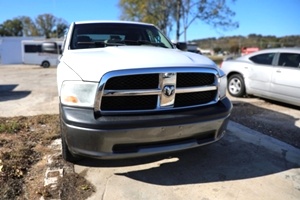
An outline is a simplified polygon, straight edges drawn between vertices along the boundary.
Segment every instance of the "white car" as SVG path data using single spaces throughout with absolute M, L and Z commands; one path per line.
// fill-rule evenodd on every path
M 247 94 L 257 96 L 282 102 L 295 105 L 300 107 L 300 48 L 277 48 L 275 49 L 268 49 L 255 52 L 238 58 L 233 60 L 227 60 L 222 63 L 221 68 L 227 75 L 228 81 L 227 89 L 232 96 L 241 97 Z
M 95 21 L 72 23 L 64 43 L 62 55 L 57 70 L 57 82 L 58 86 L 63 158 L 68 161 L 75 162 L 80 156 L 84 156 L 103 159 L 143 156 L 186 149 L 212 143 L 220 139 L 225 133 L 232 106 L 231 102 L 226 96 L 226 89 L 227 79 L 225 73 L 215 65 L 215 63 L 206 57 L 194 53 L 186 52 L 176 49 L 170 41 L 153 25 L 144 23 L 116 21 L 112 22 Z

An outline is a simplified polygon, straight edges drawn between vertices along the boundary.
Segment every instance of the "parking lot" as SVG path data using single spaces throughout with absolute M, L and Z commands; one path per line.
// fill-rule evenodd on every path
M 171 154 L 143 158 L 120 160 L 96 160 L 84 159 L 74 166 L 75 172 L 81 174 L 95 186 L 96 192 L 88 199 L 192 199 L 210 200 L 215 199 L 279 199 L 300 199 L 300 149 L 266 135 L 235 122 L 230 121 L 226 136 L 218 142 L 204 147 Z M 56 83 L 56 68 L 43 69 L 37 66 L 29 66 L 17 65 L 15 66 L 0 66 L 0 117 L 7 117 L 46 114 L 58 114 L 58 101 Z M 267 122 L 266 116 L 278 116 L 276 123 L 280 123 L 280 118 L 283 114 L 290 120 L 287 126 L 293 126 L 294 130 L 300 129 L 300 109 L 273 104 L 257 98 L 241 99 L 232 98 L 233 104 L 242 103 L 249 104 L 264 109 L 264 115 L 259 115 Z M 282 134 L 288 134 L 289 129 L 282 124 Z M 249 110 L 248 116 L 256 114 Z

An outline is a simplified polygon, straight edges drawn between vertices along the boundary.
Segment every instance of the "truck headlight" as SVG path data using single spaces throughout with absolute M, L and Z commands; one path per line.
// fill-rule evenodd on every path
M 65 105 L 75 106 L 84 107 L 93 107 L 94 105 L 94 101 L 98 83 L 89 82 L 75 81 L 64 81 L 62 85 L 60 95 L 61 93 L 61 103 Z
M 226 95 L 227 79 L 226 75 L 224 75 L 220 77 L 219 76 L 218 83 L 219 99 L 221 99 L 225 97 Z

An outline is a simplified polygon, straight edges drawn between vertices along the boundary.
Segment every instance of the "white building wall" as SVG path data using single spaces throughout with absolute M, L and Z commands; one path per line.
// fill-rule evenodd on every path
M 40 39 L 44 39 L 44 37 L 0 37 L 0 64 L 22 64 L 22 54 L 21 41 L 24 40 Z

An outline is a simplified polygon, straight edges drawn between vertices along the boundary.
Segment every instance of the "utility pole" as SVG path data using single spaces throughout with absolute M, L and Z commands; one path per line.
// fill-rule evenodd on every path
M 176 21 L 177 25 L 176 32 L 176 42 L 179 42 L 180 36 L 180 24 L 181 14 L 182 0 L 177 0 L 176 3 Z

